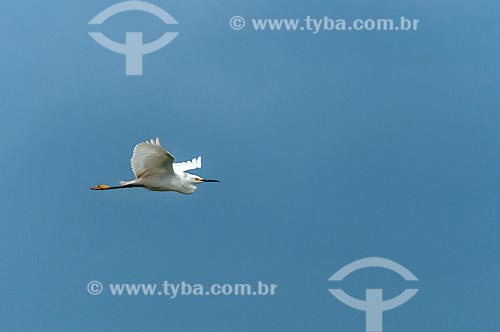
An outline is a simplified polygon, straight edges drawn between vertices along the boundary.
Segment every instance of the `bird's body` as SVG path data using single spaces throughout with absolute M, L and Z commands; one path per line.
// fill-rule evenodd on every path
M 173 191 L 185 194 L 190 194 L 197 190 L 197 184 L 205 182 L 219 182 L 216 180 L 207 180 L 195 175 L 186 172 L 186 171 L 201 168 L 201 157 L 194 158 L 190 161 L 178 163 L 173 163 L 174 157 L 162 147 L 158 138 L 155 140 L 151 139 L 150 141 L 142 142 L 136 145 L 131 160 L 131 165 L 135 178 L 133 181 L 121 182 L 120 186 L 97 185 L 90 188 L 93 190 L 104 190 L 125 188 L 140 187 L 153 191 Z
M 174 191 L 179 192 L 185 194 L 191 194 L 197 189 L 196 185 L 189 183 L 184 179 L 189 174 L 182 171 L 182 173 L 175 173 L 170 176 L 149 176 L 144 178 L 138 179 L 133 180 L 128 182 L 121 182 L 121 186 L 128 186 L 132 187 L 137 186 L 143 187 L 149 190 L 154 191 Z

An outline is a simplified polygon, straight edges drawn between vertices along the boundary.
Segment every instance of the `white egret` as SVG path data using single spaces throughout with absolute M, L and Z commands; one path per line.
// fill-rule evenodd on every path
M 188 173 L 185 171 L 201 168 L 201 156 L 185 162 L 173 163 L 174 159 L 173 155 L 164 149 L 160 144 L 159 138 L 155 138 L 157 139 L 139 143 L 135 146 L 131 160 L 131 167 L 135 176 L 134 180 L 125 182 L 121 181 L 119 186 L 97 185 L 90 188 L 93 190 L 104 190 L 128 188 L 139 187 L 154 191 L 175 191 L 184 194 L 192 194 L 197 188 L 197 184 L 205 182 L 220 182 L 217 180 L 210 180 L 204 179 L 199 176 Z

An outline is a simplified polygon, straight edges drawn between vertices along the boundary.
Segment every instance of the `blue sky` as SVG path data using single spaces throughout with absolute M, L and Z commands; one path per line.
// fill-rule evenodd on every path
M 0 13 L 2 51 L 0 90 L 0 133 L 3 155 L 1 196 L 0 249 L 1 276 L 0 319 L 3 331 L 176 331 L 180 332 L 329 331 L 364 331 L 364 313 L 347 307 L 330 295 L 328 277 L 353 260 L 373 256 L 385 257 L 404 265 L 418 277 L 419 293 L 405 305 L 384 314 L 384 331 L 492 331 L 498 328 L 500 229 L 500 151 L 498 1 L 240 1 L 152 1 L 177 19 L 179 35 L 169 46 L 144 57 L 144 76 L 125 77 L 124 56 L 108 51 L 89 38 L 87 21 L 115 1 L 58 1 L 5 2 Z M 133 178 L 128 161 L 136 142 L 158 136 L 179 161 L 202 155 L 205 165 L 197 174 L 223 182 L 203 185 L 191 196 L 135 190 L 92 192 L 88 186 Z M 183 297 L 172 300 L 155 296 L 119 297 L 108 294 L 88 295 L 85 285 L 93 279 L 105 283 L 159 283 L 163 281 L 201 283 L 253 283 L 260 281 L 279 284 L 276 297 Z M 282 18 L 329 17 L 350 19 L 406 16 L 421 19 L 418 32 L 256 32 L 248 28 L 233 32 L 227 22 L 234 14 L 249 18 Z M 162 22 L 150 14 L 136 12 L 117 15 L 102 25 L 102 32 L 120 42 L 127 31 L 143 31 L 145 40 L 154 40 L 166 30 Z M 409 286 L 390 271 L 369 268 L 349 277 L 341 287 L 361 299 L 366 288 L 382 288 L 390 298 Z

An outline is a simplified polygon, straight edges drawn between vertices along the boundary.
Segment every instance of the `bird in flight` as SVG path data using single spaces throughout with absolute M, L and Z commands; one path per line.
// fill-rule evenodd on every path
M 131 167 L 135 176 L 134 180 L 125 182 L 121 181 L 119 186 L 97 185 L 90 188 L 93 190 L 106 190 L 127 188 L 140 187 L 153 191 L 173 191 L 185 194 L 192 194 L 197 188 L 198 184 L 206 182 L 220 182 L 217 180 L 208 180 L 186 172 L 186 171 L 201 168 L 201 156 L 185 162 L 175 163 L 173 155 L 167 151 L 161 146 L 159 138 L 155 138 L 148 141 L 139 143 L 135 146 L 131 160 Z

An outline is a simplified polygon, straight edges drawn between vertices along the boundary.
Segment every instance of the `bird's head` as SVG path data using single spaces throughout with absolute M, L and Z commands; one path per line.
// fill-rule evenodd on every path
M 195 185 L 206 182 L 220 182 L 219 180 L 207 179 L 205 179 L 197 175 L 189 174 L 190 173 L 185 173 L 189 179 L 192 184 Z

